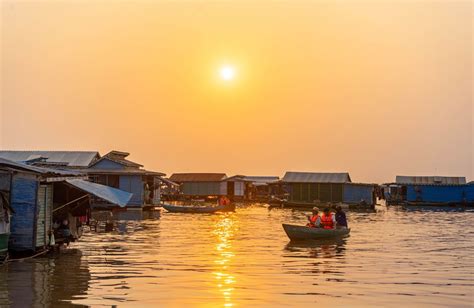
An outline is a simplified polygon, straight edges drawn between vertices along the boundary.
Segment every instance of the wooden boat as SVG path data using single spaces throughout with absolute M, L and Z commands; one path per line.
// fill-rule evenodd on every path
M 228 212 L 235 211 L 235 205 L 229 205 L 223 206 L 225 205 L 219 206 L 192 206 L 172 205 L 164 204 L 161 206 L 165 209 L 170 212 L 177 213 L 207 213 L 224 212 Z
M 350 233 L 350 228 L 332 229 L 312 228 L 304 226 L 286 224 L 282 224 L 285 231 L 290 240 L 304 240 L 315 239 L 334 238 L 346 236 Z

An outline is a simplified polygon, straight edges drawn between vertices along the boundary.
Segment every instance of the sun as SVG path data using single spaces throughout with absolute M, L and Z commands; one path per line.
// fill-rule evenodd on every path
M 221 79 L 228 81 L 234 79 L 235 75 L 235 71 L 234 67 L 229 65 L 226 65 L 221 67 L 219 72 L 220 74 Z

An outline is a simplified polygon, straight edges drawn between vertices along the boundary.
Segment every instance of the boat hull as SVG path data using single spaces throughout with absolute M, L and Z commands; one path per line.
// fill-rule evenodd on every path
M 178 213 L 205 213 L 226 212 L 230 212 L 235 210 L 235 206 L 232 205 L 228 206 L 211 206 L 207 207 L 197 206 L 181 206 L 169 205 L 165 204 L 161 206 L 169 212 Z
M 316 239 L 337 238 L 347 236 L 350 232 L 350 228 L 333 229 L 329 230 L 320 228 L 312 228 L 304 226 L 293 225 L 287 224 L 282 224 L 285 231 L 290 240 L 307 240 Z

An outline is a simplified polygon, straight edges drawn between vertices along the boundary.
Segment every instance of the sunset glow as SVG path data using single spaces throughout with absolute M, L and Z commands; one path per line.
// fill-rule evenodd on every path
M 348 1 L 304 0 L 279 1 L 263 0 L 109 1 L 99 0 L 0 0 L 0 307 L 184 307 L 188 308 L 227 307 L 474 307 L 474 259 L 472 255 L 474 226 L 474 31 L 472 24 L 473 0 L 352 0 Z
M 224 80 L 230 80 L 234 79 L 235 75 L 235 71 L 234 67 L 227 65 L 222 67 L 221 66 L 220 73 L 220 77 Z
M 23 1 L 7 1 L 2 17 L 3 26 L 2 64 L 3 75 L 0 146 L 6 149 L 108 150 L 121 149 L 133 152 L 133 157 L 149 167 L 169 174 L 178 171 L 213 171 L 231 174 L 281 174 L 286 170 L 350 171 L 360 181 L 391 181 L 396 173 L 431 174 L 435 165 L 438 174 L 474 176 L 472 137 L 472 38 L 470 4 L 455 1 L 425 6 L 416 1 L 401 1 L 402 5 L 390 5 L 386 2 L 344 1 L 344 5 L 309 0 L 295 6 L 288 2 L 243 4 L 239 1 L 227 1 L 205 5 L 192 1 L 121 1 L 112 5 L 98 1 L 79 1 L 76 6 L 60 1 L 41 1 L 41 5 Z M 243 151 L 231 159 L 222 154 L 221 140 Z M 74 136 L 64 128 L 75 118 L 87 118 L 74 124 Z M 462 149 L 453 157 L 451 145 L 454 141 Z M 84 27 L 84 16 L 88 16 L 88 26 Z

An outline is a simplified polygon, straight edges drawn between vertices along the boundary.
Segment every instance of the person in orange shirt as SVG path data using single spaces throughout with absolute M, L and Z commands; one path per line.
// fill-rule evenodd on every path
M 335 216 L 331 213 L 329 208 L 327 207 L 326 207 L 323 212 L 323 214 L 321 217 L 321 224 L 324 229 L 334 229 L 336 225 Z
M 317 207 L 313 207 L 311 216 L 308 215 L 307 217 L 309 221 L 310 222 L 306 225 L 309 227 L 315 228 L 320 227 L 321 221 L 321 219 L 319 215 L 319 210 Z

